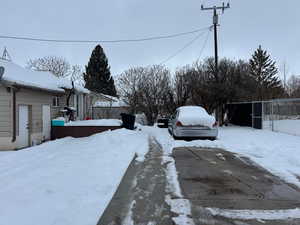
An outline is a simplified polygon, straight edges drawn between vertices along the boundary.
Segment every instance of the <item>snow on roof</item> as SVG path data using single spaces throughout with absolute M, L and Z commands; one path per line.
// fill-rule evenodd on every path
M 179 108 L 178 107 L 179 112 L 179 116 L 178 119 L 182 124 L 187 126 L 192 125 L 201 125 L 205 126 L 212 127 L 215 122 L 215 118 L 207 113 L 207 111 L 203 108 L 199 106 L 184 106 Z
M 75 84 L 74 85 L 75 90 L 82 93 L 88 94 L 91 92 L 89 90 L 79 85 Z
M 5 81 L 28 87 L 37 88 L 52 91 L 64 92 L 63 88 L 67 89 L 71 89 L 72 85 L 70 80 L 66 78 L 59 78 L 53 75 L 52 73 L 44 71 L 35 71 L 28 69 L 22 67 L 10 61 L 0 59 L 0 66 L 3 66 L 5 69 L 5 71 L 2 79 Z M 78 92 L 89 93 L 89 91 L 83 87 L 75 86 L 75 88 Z
M 115 108 L 120 107 L 127 107 L 128 105 L 123 101 L 118 99 L 117 101 L 98 101 L 94 103 L 94 107 L 113 107 L 111 108 L 117 107 Z

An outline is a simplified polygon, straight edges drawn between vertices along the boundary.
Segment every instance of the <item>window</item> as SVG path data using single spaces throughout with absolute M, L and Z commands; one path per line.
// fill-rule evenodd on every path
M 59 107 L 59 97 L 55 96 L 54 98 L 53 96 L 53 101 L 52 105 L 55 107 Z

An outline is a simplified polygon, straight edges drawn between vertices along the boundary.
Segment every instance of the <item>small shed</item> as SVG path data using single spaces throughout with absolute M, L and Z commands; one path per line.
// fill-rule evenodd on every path
M 98 98 L 94 101 L 93 106 L 92 115 L 93 113 L 93 119 L 119 119 L 121 118 L 120 114 L 123 113 L 128 113 L 129 111 L 129 106 L 125 102 L 120 99 L 116 97 L 111 96 L 102 94 L 98 94 Z

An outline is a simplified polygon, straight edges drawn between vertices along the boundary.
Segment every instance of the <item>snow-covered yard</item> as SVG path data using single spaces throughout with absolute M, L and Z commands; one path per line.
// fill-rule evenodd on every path
M 290 120 L 285 119 L 283 120 L 265 121 L 263 123 L 264 129 L 267 129 L 272 130 L 272 127 L 274 131 L 280 132 L 293 135 L 297 135 L 300 136 L 300 119 L 296 119 Z
M 21 223 L 26 225 L 37 224 L 55 225 L 78 224 L 95 225 L 115 192 L 128 166 L 136 153 L 141 161 L 148 150 L 148 138 L 153 135 L 162 146 L 164 153 L 164 163 L 169 162 L 166 175 L 168 181 L 167 188 L 176 196 L 182 196 L 176 173 L 175 162 L 169 155 L 174 147 L 192 146 L 220 148 L 246 156 L 288 182 L 300 186 L 300 138 L 296 136 L 249 128 L 233 127 L 220 128 L 218 140 L 214 142 L 203 140 L 189 142 L 183 141 L 174 141 L 166 129 L 151 127 L 139 126 L 139 131 L 130 131 L 123 129 L 101 133 L 87 138 L 65 138 L 20 151 L 14 152 L 0 152 L 0 219 L 0 225 L 13 225 Z M 189 203 L 185 202 L 185 206 L 177 221 L 188 221 Z M 166 195 L 166 200 L 171 207 L 177 209 L 183 202 L 175 202 Z
M 140 132 L 135 132 L 121 129 L 114 131 L 110 131 L 85 138 L 76 139 L 72 138 L 65 138 L 20 151 L 14 152 L 0 152 L 0 219 L 0 225 L 14 225 L 19 224 L 30 225 L 34 224 L 53 225 L 64 225 L 68 224 L 89 225 L 95 225 L 112 197 L 128 166 L 136 153 L 140 156 L 139 159 L 142 160 L 144 155 L 148 150 L 148 136 Z

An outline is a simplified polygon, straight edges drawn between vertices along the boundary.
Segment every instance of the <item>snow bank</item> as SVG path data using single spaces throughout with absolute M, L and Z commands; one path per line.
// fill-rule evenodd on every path
M 75 121 L 70 121 L 70 122 L 65 124 L 65 126 L 120 126 L 122 125 L 122 121 L 121 120 L 113 119 L 102 119 L 98 120 L 93 120 Z
M 219 137 L 217 141 L 200 140 L 189 142 L 181 141 L 177 141 L 174 143 L 174 147 L 192 146 L 199 147 L 222 148 L 228 151 L 241 154 L 248 157 L 258 164 L 287 182 L 292 183 L 300 187 L 300 179 L 299 181 L 300 173 L 300 138 L 296 136 L 264 130 L 258 130 L 250 128 L 234 127 L 227 127 L 225 128 L 219 128 Z
M 50 142 L 25 150 L 14 152 L 0 152 L 0 225 L 14 225 L 19 224 L 30 225 L 34 224 L 53 225 L 65 225 L 69 224 L 76 225 L 95 225 L 115 192 L 128 166 L 136 153 L 140 156 L 141 161 L 148 150 L 148 134 L 121 129 L 119 130 L 106 132 L 85 138 L 66 138 Z
M 215 122 L 216 121 L 214 117 L 209 115 L 204 108 L 197 106 L 185 106 L 179 108 L 179 115 L 178 119 L 183 125 L 187 126 L 200 125 L 210 127 L 212 128 Z

